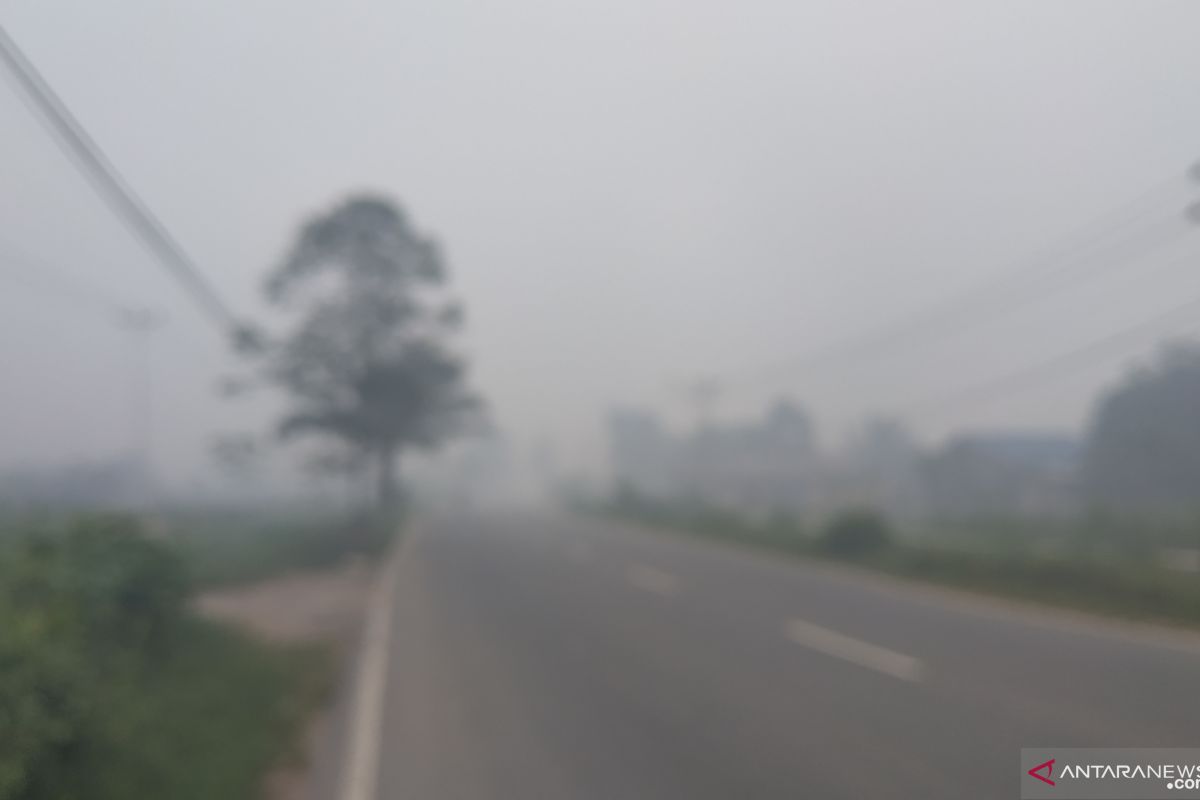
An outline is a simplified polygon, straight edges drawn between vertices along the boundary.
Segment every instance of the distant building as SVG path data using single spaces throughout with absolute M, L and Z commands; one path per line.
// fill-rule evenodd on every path
M 1057 434 L 1026 432 L 999 432 L 957 436 L 924 460 L 922 474 L 925 505 L 928 512 L 944 515 L 1007 514 L 1055 515 L 1069 512 L 1078 507 L 1077 478 L 1081 447 L 1075 438 Z
M 914 437 L 900 421 L 888 418 L 877 418 L 868 421 L 852 436 L 838 458 L 827 466 L 827 479 L 821 500 L 825 508 L 867 507 L 903 518 L 918 516 L 922 509 L 920 470 L 922 452 Z
M 617 411 L 610 414 L 608 430 L 614 481 L 654 496 L 700 498 L 706 502 L 752 512 L 767 512 L 779 509 L 797 509 L 812 499 L 821 475 L 813 426 L 803 410 L 788 401 L 776 402 L 761 423 L 734 425 L 707 425 L 686 436 L 672 436 L 652 413 L 630 410 Z
M 650 412 L 633 409 L 620 409 L 610 412 L 607 428 L 610 458 L 614 482 L 619 486 L 628 486 L 652 495 L 665 496 L 673 494 L 676 489 L 675 459 L 672 440 L 657 416 Z
M 664 499 L 694 500 L 754 515 L 785 511 L 819 515 L 854 506 L 869 506 L 899 518 L 946 517 L 984 515 L 1058 515 L 1070 513 L 1079 508 L 1078 474 L 1082 448 L 1076 438 L 1056 433 L 1020 431 L 975 432 L 958 435 L 931 452 L 922 450 L 906 428 L 896 420 L 878 419 L 866 423 L 841 452 L 830 455 L 819 450 L 814 425 L 800 406 L 780 400 L 759 421 L 730 424 L 708 424 L 684 435 L 672 434 L 652 412 L 625 408 L 611 413 L 607 423 L 614 485 Z

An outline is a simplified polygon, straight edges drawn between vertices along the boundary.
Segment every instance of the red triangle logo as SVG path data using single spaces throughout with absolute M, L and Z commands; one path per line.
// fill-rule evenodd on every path
M 1055 782 L 1052 778 L 1052 769 L 1056 759 L 1051 759 L 1028 770 L 1028 775 L 1049 785 L 1054 786 Z M 1039 774 L 1044 769 L 1045 775 Z

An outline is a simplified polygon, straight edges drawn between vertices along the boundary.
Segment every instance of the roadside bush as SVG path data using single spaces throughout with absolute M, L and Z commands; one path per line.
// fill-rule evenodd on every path
M 293 515 L 273 516 L 257 514 L 219 513 L 182 516 L 172 525 L 171 544 L 182 556 L 197 587 L 202 589 L 251 582 L 292 572 L 330 567 L 354 555 L 377 556 L 386 549 L 403 522 L 402 512 L 379 513 L 371 512 L 347 517 L 335 514 L 300 517 Z
M 142 798 L 249 800 L 259 796 L 262 773 L 279 755 L 308 709 L 315 703 L 328 670 L 326 654 L 316 648 L 270 648 L 226 628 L 196 619 L 186 610 L 188 587 L 182 560 L 167 544 L 145 537 L 134 518 L 93 515 L 61 526 L 22 531 L 0 542 L 0 800 L 124 800 Z
M 0 799 L 37 797 L 30 792 L 31 784 L 61 768 L 63 757 L 76 746 L 87 705 L 84 673 L 77 653 L 68 646 L 55 645 L 28 619 L 15 615 L 10 607 L 0 610 L 0 767 Z
M 893 537 L 889 526 L 883 516 L 868 510 L 858 509 L 839 513 L 830 520 L 820 538 L 819 543 L 820 549 L 831 555 L 844 558 L 858 558 L 887 549 L 892 543 Z
M 79 608 L 90 647 L 128 650 L 147 658 L 161 655 L 178 629 L 188 593 L 188 584 L 183 563 L 177 555 L 161 543 L 146 538 L 135 519 L 109 516 L 84 518 L 70 531 L 63 545 L 64 568 L 69 578 L 69 594 Z
M 0 731 L 0 798 L 67 796 L 59 789 L 71 780 L 72 762 L 84 754 L 104 708 L 105 690 L 118 683 L 136 684 L 145 666 L 163 655 L 183 613 L 186 585 L 181 564 L 166 548 L 143 537 L 134 519 L 107 516 L 82 518 L 63 531 L 34 530 L 9 541 L 0 555 Z

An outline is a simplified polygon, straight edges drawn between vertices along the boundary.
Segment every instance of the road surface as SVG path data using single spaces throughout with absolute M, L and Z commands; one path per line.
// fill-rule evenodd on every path
M 558 516 L 483 515 L 427 521 L 401 551 L 391 609 L 374 796 L 391 800 L 570 800 L 788 798 L 1013 798 L 1019 796 L 1020 746 L 1200 746 L 1200 649 L 1186 639 L 1155 637 L 972 600 L 810 564 L 784 561 L 677 536 L 655 535 L 605 521 Z

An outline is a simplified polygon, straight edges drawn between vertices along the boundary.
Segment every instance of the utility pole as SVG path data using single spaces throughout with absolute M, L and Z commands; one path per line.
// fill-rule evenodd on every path
M 135 503 L 146 510 L 153 506 L 155 497 L 155 472 L 153 460 L 153 383 L 151 349 L 151 335 L 163 327 L 166 319 L 160 313 L 144 308 L 121 308 L 118 314 L 118 323 L 131 337 L 131 363 L 128 399 L 129 406 L 130 446 L 135 473 L 136 493 Z

